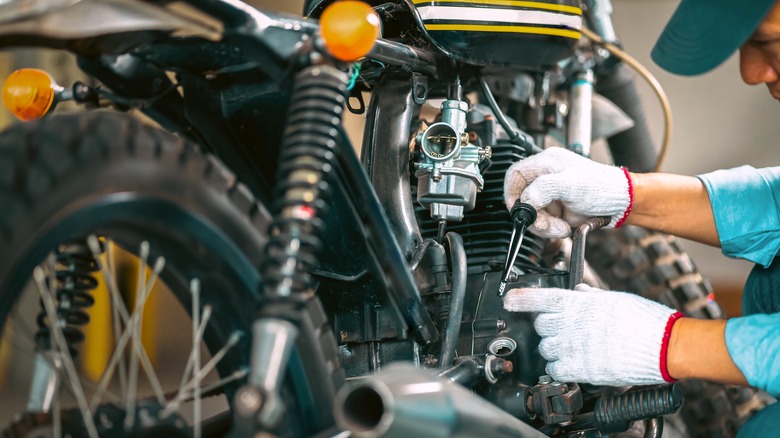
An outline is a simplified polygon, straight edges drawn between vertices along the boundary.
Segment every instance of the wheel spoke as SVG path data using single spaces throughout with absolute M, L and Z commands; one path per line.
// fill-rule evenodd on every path
M 224 386 L 229 383 L 242 379 L 247 376 L 248 372 L 248 368 L 243 368 L 232 373 L 226 377 L 219 380 L 206 385 L 201 386 L 201 392 L 206 394 L 216 389 Z M 194 391 L 190 390 L 184 393 L 178 403 L 183 403 L 192 400 L 193 393 Z
M 202 369 L 198 371 L 195 377 L 185 386 L 184 391 L 192 389 L 210 372 L 214 369 L 231 348 L 235 346 L 240 339 L 240 335 L 238 333 L 234 333 L 229 339 L 227 343 L 220 349 Z
M 110 359 L 99 381 L 98 386 L 92 398 L 90 405 L 92 409 L 97 408 L 106 389 L 113 375 L 115 369 L 122 356 L 125 347 L 131 336 L 132 332 L 131 333 L 132 326 L 128 326 L 124 333 L 120 337 L 117 343 Z
M 52 434 L 53 438 L 62 438 L 61 416 L 61 412 L 60 408 L 59 397 L 55 397 L 52 403 Z
M 115 345 L 108 363 L 105 368 L 91 398 L 88 403 L 84 389 L 86 383 L 76 370 L 62 330 L 62 323 L 57 318 L 57 302 L 52 291 L 57 289 L 56 280 L 49 278 L 49 285 L 42 266 L 35 269 L 34 275 L 50 324 L 57 356 L 62 360 L 62 366 L 71 384 L 66 386 L 77 400 L 89 437 L 97 437 L 97 431 L 92 413 L 99 407 L 105 395 L 125 403 L 124 428 L 129 429 L 135 425 L 139 387 L 139 364 L 144 369 L 158 402 L 165 407 L 160 415 L 169 415 L 180 408 L 183 401 L 193 400 L 193 438 L 202 438 L 202 398 L 204 391 L 211 392 L 229 383 L 245 378 L 250 370 L 243 368 L 214 382 L 203 384 L 204 380 L 239 342 L 241 337 L 239 332 L 235 332 L 215 355 L 202 365 L 201 345 L 213 311 L 210 305 L 203 305 L 200 280 L 192 279 L 190 283 L 192 330 L 192 345 L 176 396 L 169 403 L 142 342 L 142 336 L 144 308 L 165 265 L 165 259 L 160 257 L 155 261 L 154 268 L 147 279 L 150 250 L 148 242 L 142 242 L 138 255 L 140 261 L 135 296 L 135 308 L 130 312 L 121 296 L 117 281 L 113 257 L 110 250 L 103 256 L 99 240 L 92 234 L 87 239 L 87 244 L 103 277 L 109 294 Z M 54 420 L 52 436 L 62 437 L 61 410 L 61 401 L 58 397 L 52 407 Z M 121 394 L 117 396 L 107 391 L 114 375 L 119 378 Z M 47 260 L 46 268 L 56 273 L 53 256 Z M 105 243 L 109 248 L 113 243 L 108 239 Z M 129 358 L 123 357 L 129 347 Z
M 33 273 L 43 303 L 49 320 L 49 326 L 54 340 L 59 350 L 60 355 L 82 415 L 87 432 L 91 438 L 97 438 L 98 436 L 96 427 L 82 387 L 71 356 L 66 343 L 58 320 L 55 302 L 51 290 L 47 287 L 45 274 L 40 267 L 36 267 Z
M 136 351 L 138 355 L 146 375 L 151 385 L 158 402 L 162 405 L 166 403 L 165 394 L 146 351 L 140 339 L 140 326 L 138 332 L 139 342 L 134 343 Z M 142 316 L 143 308 L 150 295 L 154 288 L 156 282 L 165 266 L 165 259 L 162 257 L 157 257 L 153 270 L 146 284 L 143 294 L 143 305 L 139 308 Z
M 56 256 L 51 252 L 47 258 L 48 274 L 48 291 L 52 294 L 54 299 L 56 299 L 57 282 L 56 273 Z M 43 356 L 47 359 L 51 359 L 50 364 L 54 370 L 60 370 L 62 359 L 55 357 L 49 357 Z M 54 408 L 58 417 L 61 413 L 61 407 L 59 401 L 59 394 L 57 394 L 53 401 L 56 405 Z M 59 423 L 53 431 L 56 435 L 57 431 L 61 436 L 61 418 L 60 421 L 56 421 L 53 423 Z M 50 349 L 52 353 L 56 352 L 54 345 L 54 343 L 50 343 Z M 71 388 L 71 391 L 75 398 L 75 390 Z M 61 385 L 58 384 L 58 390 Z
M 181 386 L 176 396 L 166 408 L 165 411 L 170 412 L 177 409 L 188 397 L 192 396 L 197 385 L 209 372 L 215 368 L 231 348 L 235 346 L 239 342 L 241 335 L 235 332 L 229 339 L 227 343 L 220 349 L 202 369 L 198 371 L 186 385 Z
M 116 267 L 112 248 L 114 244 L 110 241 L 106 240 L 105 248 L 107 269 L 104 273 L 104 281 L 112 286 L 109 287 L 112 313 L 112 324 L 114 332 L 114 339 L 118 339 L 121 333 L 122 325 L 127 325 L 128 321 L 127 317 L 121 318 L 121 310 L 126 309 L 126 305 L 119 292 L 116 282 Z M 118 361 L 118 369 L 117 373 L 119 378 L 121 395 L 126 398 L 128 390 L 128 377 L 125 360 Z
M 198 279 L 192 279 L 190 285 L 192 296 L 192 334 L 193 338 L 192 353 L 194 357 L 193 365 L 195 370 L 200 369 L 200 341 L 199 337 L 200 313 L 200 283 Z M 198 374 L 196 372 L 193 379 L 195 382 L 193 416 L 194 427 L 193 434 L 194 438 L 201 438 L 201 395 Z
M 137 321 L 135 310 L 133 317 L 129 322 L 125 330 L 120 336 L 107 366 L 103 373 L 99 382 L 98 387 L 91 401 L 91 406 L 94 410 L 100 402 L 102 396 L 110 381 L 114 371 L 124 352 L 125 347 L 133 334 L 135 325 Z M 134 342 L 133 349 L 137 353 L 146 374 L 150 381 L 156 396 L 158 400 L 161 404 L 165 403 L 164 393 L 144 349 L 137 346 Z M 143 295 L 137 304 L 136 311 L 143 308 L 151 293 L 154 287 L 155 282 L 165 265 L 165 258 L 159 257 L 155 263 L 154 269 L 146 285 Z
M 195 351 L 191 350 L 179 385 L 178 392 L 182 391 L 188 383 L 188 379 L 193 370 L 195 358 Z M 202 340 L 205 330 L 207 324 L 210 319 L 212 309 L 210 305 L 205 305 L 203 311 L 202 319 L 196 335 L 197 340 Z
M 97 236 L 91 235 L 87 239 L 87 244 L 91 251 L 94 259 L 100 269 L 109 292 L 112 314 L 112 325 L 115 343 L 117 343 L 121 335 L 121 324 L 127 324 L 128 320 L 127 311 L 116 284 L 116 278 L 114 273 L 115 267 L 111 248 L 113 243 L 109 240 L 106 240 L 106 263 L 103 262 L 101 249 Z M 118 366 L 118 372 L 120 384 L 120 391 L 121 397 L 126 399 L 127 393 L 127 377 L 124 361 L 118 361 L 114 366 Z M 93 408 L 95 398 L 93 395 Z
M 164 391 L 159 381 L 149 358 L 144 348 L 142 347 L 136 349 L 143 368 L 151 385 L 158 403 L 165 404 L 166 400 Z
M 144 293 L 146 289 L 146 274 L 147 260 L 149 256 L 149 243 L 145 241 L 140 244 L 139 257 L 138 276 L 136 284 L 135 299 L 135 308 L 133 314 L 133 330 L 132 341 L 133 347 L 130 352 L 128 389 L 126 405 L 125 428 L 130 429 L 133 425 L 135 418 L 136 399 L 138 387 L 138 347 L 143 348 L 140 334 L 142 329 L 143 317 L 143 310 L 145 299 Z
M 198 379 L 199 381 L 206 377 L 207 374 L 214 369 L 217 365 L 227 353 L 230 349 L 237 345 L 242 335 L 236 332 L 237 333 L 233 333 L 226 343 L 211 359 L 198 373 Z
M 15 352 L 21 353 L 34 360 L 38 355 L 37 353 L 27 347 L 20 344 L 12 338 L 10 339 L 6 339 L 14 349 Z M 97 385 L 91 381 L 80 372 L 78 374 L 82 386 L 86 387 L 94 392 L 97 387 Z M 122 402 L 119 396 L 109 391 L 105 390 L 104 393 L 115 402 Z M 54 363 L 53 358 L 48 355 L 42 355 L 41 357 L 47 361 L 51 366 L 56 367 L 62 366 Z M 68 385 L 63 387 L 73 395 L 72 390 Z M 14 317 L 14 322 L 16 323 L 20 321 L 18 315 Z M 33 335 L 29 333 L 28 337 L 32 337 Z
M 186 366 L 175 397 L 171 401 L 167 403 L 163 413 L 164 415 L 168 415 L 179 408 L 181 401 L 179 397 L 185 390 L 192 389 L 192 380 L 187 380 L 190 375 L 194 377 L 198 370 L 193 370 L 195 363 L 195 351 L 193 348 L 190 352 Z M 201 321 L 196 334 L 196 338 L 198 346 L 202 340 L 207 325 L 210 319 L 212 312 L 212 307 L 209 305 L 205 305 L 203 309 Z

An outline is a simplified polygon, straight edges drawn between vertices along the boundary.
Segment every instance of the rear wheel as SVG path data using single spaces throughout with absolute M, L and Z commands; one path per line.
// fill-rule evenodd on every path
M 718 319 L 724 317 L 722 309 L 714 299 L 711 286 L 702 276 L 689 256 L 679 246 L 675 237 L 633 226 L 624 226 L 619 229 L 603 230 L 592 234 L 588 241 L 587 257 L 590 265 L 611 288 L 635 293 L 677 309 L 689 316 L 704 319 Z M 741 425 L 757 410 L 763 407 L 764 403 L 757 395 L 757 390 L 700 381 L 684 381 L 685 402 L 680 412 L 689 437 L 733 437 Z
M 125 115 L 96 112 L 79 115 L 56 116 L 35 124 L 17 126 L 0 135 L 0 262 L 0 326 L 14 316 L 26 294 L 40 294 L 44 306 L 35 338 L 36 356 L 47 356 L 50 364 L 63 364 L 51 373 L 63 377 L 60 391 L 79 391 L 80 380 L 68 371 L 66 349 L 78 354 L 78 333 L 83 331 L 85 321 L 75 313 L 79 306 L 90 307 L 89 298 L 78 297 L 74 290 L 95 294 L 85 277 L 103 277 L 110 285 L 113 273 L 105 256 L 94 259 L 94 251 L 102 252 L 110 241 L 152 265 L 161 257 L 166 261 L 159 277 L 195 323 L 169 329 L 193 334 L 193 344 L 184 349 L 189 371 L 174 378 L 173 389 L 160 401 L 159 391 L 133 398 L 126 380 L 119 401 L 92 403 L 86 420 L 71 425 L 63 415 L 60 426 L 92 429 L 125 435 L 152 433 L 149 424 L 176 428 L 182 425 L 163 421 L 177 416 L 171 413 L 171 403 L 199 396 L 194 388 L 212 385 L 229 397 L 247 373 L 250 327 L 260 300 L 260 277 L 256 268 L 262 264 L 270 215 L 218 160 L 200 152 L 196 146 Z M 305 307 L 300 339 L 307 351 L 295 353 L 282 392 L 288 412 L 278 432 L 284 435 L 306 435 L 332 424 L 329 404 L 323 406 L 323 398 L 335 391 L 341 377 L 333 340 L 317 300 Z M 120 324 L 113 337 L 116 343 L 128 332 L 125 348 L 115 348 L 128 368 L 144 368 L 142 348 L 136 346 L 132 310 L 108 287 L 113 318 Z M 197 378 L 209 363 L 209 357 L 201 358 L 199 369 L 193 358 L 201 348 L 197 332 L 203 331 L 202 341 L 214 360 L 217 375 L 211 383 Z M 189 417 L 191 431 L 224 433 L 226 422 L 196 426 Z M 47 419 L 53 412 L 42 415 L 29 409 L 22 419 Z M 305 363 L 299 358 L 313 355 L 324 359 L 318 363 Z M 31 431 L 17 421 L 8 431 Z M 97 390 L 81 387 L 89 401 Z M 85 412 L 82 405 L 61 414 Z M 135 300 L 143 299 L 145 287 L 139 287 Z M 34 270 L 39 281 L 30 281 Z M 139 285 L 151 280 L 139 277 Z M 190 385 L 182 391 L 181 380 Z M 143 420 L 140 406 L 146 406 Z M 52 326 L 50 316 L 59 321 Z

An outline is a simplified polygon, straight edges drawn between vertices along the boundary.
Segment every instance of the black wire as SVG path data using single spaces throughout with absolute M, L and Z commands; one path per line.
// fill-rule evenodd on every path
M 443 220 L 439 220 L 437 237 L 436 241 L 441 244 L 443 243 L 444 238 L 446 230 L 446 224 L 447 224 L 446 220 L 442 219 Z
M 463 318 L 463 311 L 467 285 L 468 267 L 467 258 L 462 237 L 454 232 L 449 232 L 444 239 L 450 250 L 450 255 L 452 279 L 452 287 L 450 297 L 450 306 L 448 318 L 442 338 L 439 362 L 439 367 L 446 367 L 451 365 L 455 358 L 456 354 L 456 350 Z
M 475 72 L 475 76 L 479 85 L 481 92 L 487 103 L 490 107 L 499 123 L 506 132 L 509 137 L 509 141 L 523 148 L 528 155 L 539 153 L 543 150 L 535 145 L 529 137 L 519 132 L 512 127 L 504 114 L 500 109 L 486 81 L 479 72 Z
M 432 245 L 438 243 L 432 239 L 425 239 L 416 250 L 409 263 L 411 271 L 415 271 L 423 259 L 428 250 Z

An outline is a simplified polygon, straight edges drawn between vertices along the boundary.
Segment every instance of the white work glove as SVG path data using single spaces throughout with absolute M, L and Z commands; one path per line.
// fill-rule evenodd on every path
M 581 284 L 575 290 L 531 288 L 510 290 L 504 299 L 505 310 L 519 312 L 540 312 L 534 323 L 535 329 L 542 338 L 539 348 L 540 354 L 548 361 L 546 372 L 556 380 L 564 382 L 575 382 L 614 386 L 658 384 L 675 381 L 666 370 L 666 352 L 673 325 L 682 314 L 672 309 L 641 297 L 623 292 L 605 291 Z
M 633 201 L 633 190 L 628 172 L 623 168 L 597 163 L 565 149 L 557 147 L 553 147 L 538 154 L 514 163 L 507 172 L 504 183 L 504 196 L 507 207 L 511 209 L 517 199 L 536 208 L 538 214 L 535 223 L 529 228 L 542 237 L 563 238 L 570 235 L 571 227 L 576 227 L 589 217 L 607 216 L 611 218 L 608 227 L 617 227 L 621 225 L 630 212 Z

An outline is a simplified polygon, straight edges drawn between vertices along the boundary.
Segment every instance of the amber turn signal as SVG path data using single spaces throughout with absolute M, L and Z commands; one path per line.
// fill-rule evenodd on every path
M 6 79 L 2 89 L 2 95 L 5 106 L 18 118 L 23 121 L 29 121 L 41 118 L 51 109 L 57 92 L 60 88 L 48 73 L 37 69 L 26 68 L 15 71 Z
M 320 34 L 325 45 L 331 55 L 337 59 L 344 61 L 354 61 L 367 55 L 373 46 L 376 39 L 380 37 L 380 18 L 368 4 L 360 1 L 345 0 L 336 2 L 325 9 L 320 18 Z

